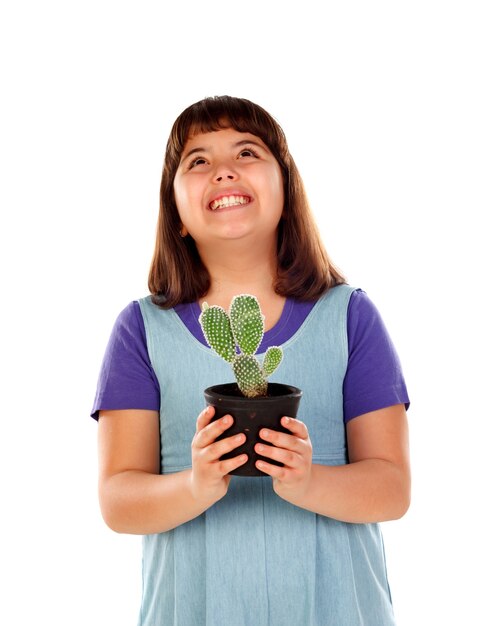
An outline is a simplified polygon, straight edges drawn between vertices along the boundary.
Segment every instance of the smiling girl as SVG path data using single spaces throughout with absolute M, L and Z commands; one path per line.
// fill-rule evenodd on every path
M 205 99 L 185 109 L 174 124 L 166 147 L 156 245 L 148 282 L 151 295 L 127 306 L 116 321 L 104 359 L 92 415 L 99 420 L 99 495 L 104 520 L 114 531 L 143 535 L 143 595 L 139 625 L 218 626 L 306 625 L 315 626 L 386 626 L 395 624 L 378 521 L 400 518 L 409 506 L 410 480 L 406 410 L 409 402 L 399 360 L 377 310 L 363 291 L 348 286 L 326 253 L 308 205 L 303 186 L 280 126 L 264 109 L 247 100 L 225 96 Z M 203 388 L 229 380 L 229 369 L 206 345 L 198 320 L 202 301 L 226 307 L 238 292 L 256 295 L 265 316 L 265 336 L 259 351 L 280 343 L 286 355 L 279 376 L 304 391 L 297 420 L 281 420 L 288 432 L 261 431 L 260 455 L 284 464 L 259 463 L 265 475 L 256 479 L 229 475 L 248 459 L 240 454 L 223 461 L 219 458 L 244 444 L 245 434 L 216 441 L 233 424 L 233 415 L 212 422 L 213 408 L 203 409 Z

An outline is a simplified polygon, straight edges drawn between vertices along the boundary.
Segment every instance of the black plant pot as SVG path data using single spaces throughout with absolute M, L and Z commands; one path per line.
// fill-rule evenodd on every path
M 267 428 L 286 433 L 290 432 L 281 425 L 280 421 L 283 416 L 296 417 L 300 400 L 303 392 L 296 387 L 278 383 L 269 383 L 267 396 L 254 398 L 248 398 L 243 396 L 235 382 L 227 384 L 217 385 L 205 389 L 204 393 L 207 404 L 215 407 L 214 421 L 228 414 L 233 416 L 234 424 L 217 439 L 220 439 L 244 432 L 247 438 L 244 444 L 220 458 L 225 459 L 234 457 L 244 453 L 248 455 L 248 462 L 230 473 L 239 476 L 266 476 L 255 465 L 256 461 L 262 459 L 277 466 L 282 464 L 257 454 L 254 449 L 255 444 L 263 441 L 259 436 L 260 429 Z

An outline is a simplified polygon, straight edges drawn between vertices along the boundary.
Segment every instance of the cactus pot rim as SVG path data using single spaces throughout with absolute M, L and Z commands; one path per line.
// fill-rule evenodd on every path
M 249 457 L 247 463 L 230 473 L 239 476 L 268 476 L 256 468 L 255 463 L 257 459 L 262 459 L 268 462 L 273 463 L 269 458 L 262 457 L 255 452 L 254 448 L 255 444 L 261 441 L 258 432 L 265 427 L 282 432 L 288 433 L 290 432 L 281 425 L 280 421 L 283 416 L 296 417 L 300 400 L 302 396 L 302 390 L 294 386 L 280 383 L 268 383 L 268 392 L 267 396 L 252 398 L 243 396 L 235 382 L 211 386 L 204 390 L 204 394 L 207 404 L 215 407 L 214 420 L 230 413 L 234 418 L 234 423 L 219 439 L 232 436 L 239 433 L 245 432 L 247 440 L 243 445 L 221 458 L 231 458 L 245 452 Z

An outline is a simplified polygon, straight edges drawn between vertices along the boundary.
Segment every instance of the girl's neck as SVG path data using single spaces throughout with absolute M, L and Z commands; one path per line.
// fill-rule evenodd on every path
M 272 252 L 248 248 L 237 251 L 232 255 L 228 245 L 227 252 L 216 248 L 212 251 L 199 251 L 211 278 L 211 285 L 207 294 L 198 301 L 201 306 L 205 300 L 210 305 L 219 305 L 228 310 L 231 301 L 234 296 L 241 293 L 247 293 L 257 297 L 265 317 L 265 329 L 269 330 L 279 319 L 285 302 L 285 298 L 275 293 L 273 286 L 277 270 L 275 248 Z

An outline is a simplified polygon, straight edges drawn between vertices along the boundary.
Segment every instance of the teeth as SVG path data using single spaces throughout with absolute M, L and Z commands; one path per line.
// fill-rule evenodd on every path
M 216 209 L 247 204 L 248 204 L 251 198 L 244 196 L 236 196 L 230 195 L 232 196 L 226 196 L 214 201 L 209 205 L 211 210 L 215 211 Z

